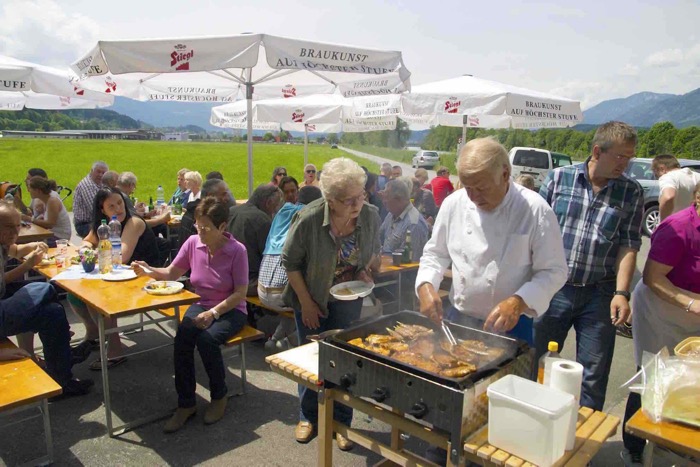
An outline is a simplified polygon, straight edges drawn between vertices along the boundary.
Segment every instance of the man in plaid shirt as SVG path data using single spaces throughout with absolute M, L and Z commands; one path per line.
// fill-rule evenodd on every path
M 584 366 L 580 404 L 598 410 L 603 409 L 615 342 L 616 326 L 626 321 L 630 314 L 629 292 L 636 263 L 636 256 L 641 244 L 640 232 L 643 210 L 643 191 L 640 185 L 624 173 L 629 161 L 634 158 L 637 139 L 636 130 L 623 122 L 608 122 L 598 128 L 593 139 L 591 154 L 585 163 L 559 168 L 550 173 L 541 188 L 540 193 L 552 207 L 560 224 L 569 271 L 567 283 L 553 298 L 546 313 L 534 321 L 537 359 L 546 352 L 548 341 L 558 341 L 560 352 L 571 326 L 576 329 L 576 360 Z
M 95 196 L 102 185 L 102 176 L 108 171 L 108 167 L 106 163 L 101 161 L 97 161 L 92 166 L 90 173 L 79 182 L 73 194 L 74 200 L 73 204 L 74 224 L 77 233 L 80 237 L 84 237 L 89 233 L 93 219 L 93 204 Z

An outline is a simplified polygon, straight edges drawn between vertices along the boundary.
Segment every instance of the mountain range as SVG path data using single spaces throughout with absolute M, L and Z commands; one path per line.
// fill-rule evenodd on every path
M 678 128 L 696 125 L 700 126 L 700 88 L 682 95 L 641 92 L 625 98 L 606 100 L 584 111 L 584 125 L 596 125 L 612 120 L 624 121 L 636 127 L 650 127 L 661 121 L 670 121 Z M 118 97 L 111 109 L 148 125 L 160 128 L 174 128 L 195 125 L 209 131 L 221 130 L 209 124 L 211 109 L 215 104 L 163 102 L 142 102 Z

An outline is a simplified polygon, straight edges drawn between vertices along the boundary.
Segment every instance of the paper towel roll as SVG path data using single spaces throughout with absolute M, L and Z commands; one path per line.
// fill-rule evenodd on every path
M 553 363 L 551 371 L 550 387 L 563 391 L 574 396 L 575 402 L 570 418 L 570 425 L 568 431 L 566 450 L 573 450 L 575 443 L 575 435 L 582 380 L 583 369 L 582 365 L 574 361 L 562 360 L 558 360 Z
M 565 360 L 560 360 L 553 363 L 551 372 L 550 387 L 563 391 L 574 396 L 577 407 L 579 403 L 583 371 L 583 366 L 577 362 Z

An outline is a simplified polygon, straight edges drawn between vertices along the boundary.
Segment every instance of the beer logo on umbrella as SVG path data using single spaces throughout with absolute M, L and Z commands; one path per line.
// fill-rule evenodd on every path
M 305 116 L 302 110 L 300 109 L 296 109 L 292 114 L 292 121 L 295 123 L 303 123 L 304 116 Z
M 445 103 L 444 108 L 444 112 L 450 114 L 454 114 L 458 113 L 461 102 L 455 97 L 450 97 Z
M 170 55 L 171 60 L 170 64 L 171 68 L 175 67 L 175 71 L 190 71 L 189 62 L 193 57 L 194 53 L 193 49 L 188 50 L 187 46 L 183 44 L 178 44 L 174 46 L 174 51 Z
M 285 85 L 282 89 L 282 94 L 284 98 L 287 98 L 296 97 L 297 93 L 296 89 L 293 85 L 289 84 Z

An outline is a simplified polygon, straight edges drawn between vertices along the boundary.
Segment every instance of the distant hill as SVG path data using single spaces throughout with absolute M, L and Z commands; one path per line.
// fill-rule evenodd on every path
M 221 130 L 209 124 L 211 108 L 222 104 L 189 103 L 153 101 L 143 102 L 121 97 L 117 97 L 111 109 L 119 113 L 124 114 L 158 128 L 171 128 L 184 127 L 188 125 L 195 125 L 208 131 Z
M 659 122 L 670 121 L 678 128 L 700 125 L 700 88 L 683 95 L 663 94 L 644 92 L 624 98 L 605 101 L 583 112 L 585 124 L 600 124 L 612 120 L 620 120 L 637 127 L 650 127 Z

